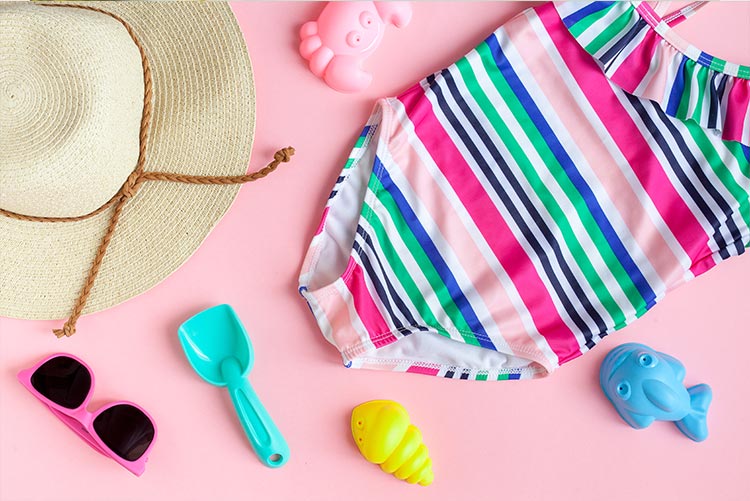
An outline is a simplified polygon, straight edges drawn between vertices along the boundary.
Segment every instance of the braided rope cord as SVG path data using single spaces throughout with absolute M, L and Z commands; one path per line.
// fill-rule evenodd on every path
M 273 161 L 257 171 L 245 175 L 219 176 L 190 175 L 170 172 L 144 171 L 146 156 L 146 149 L 152 114 L 153 81 L 149 61 L 144 48 L 130 25 L 118 15 L 93 6 L 64 4 L 38 4 L 53 7 L 70 7 L 98 12 L 109 16 L 121 23 L 139 50 L 142 63 L 144 86 L 143 110 L 139 129 L 139 154 L 135 168 L 115 195 L 100 207 L 84 215 L 65 217 L 56 217 L 34 216 L 17 213 L 0 208 L 0 215 L 23 221 L 40 222 L 67 222 L 84 220 L 97 215 L 114 206 L 106 231 L 101 240 L 88 274 L 70 315 L 62 328 L 53 330 L 54 334 L 59 338 L 64 336 L 69 337 L 76 332 L 76 323 L 81 315 L 94 284 L 108 247 L 116 229 L 123 209 L 128 201 L 132 199 L 145 181 L 161 181 L 205 185 L 227 185 L 242 184 L 262 179 L 275 170 L 282 163 L 288 162 L 295 151 L 291 146 L 275 152 Z

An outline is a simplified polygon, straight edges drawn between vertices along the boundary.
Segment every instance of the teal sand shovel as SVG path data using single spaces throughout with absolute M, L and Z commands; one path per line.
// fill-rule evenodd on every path
M 269 467 L 279 467 L 287 463 L 290 453 L 287 443 L 263 406 L 247 380 L 247 376 L 254 362 L 254 353 L 250 340 L 244 327 L 231 306 L 223 304 L 208 309 L 194 316 L 182 324 L 179 329 L 179 338 L 187 358 L 195 371 L 207 382 L 217 386 L 226 386 L 230 395 L 241 424 L 254 450 L 262 462 Z

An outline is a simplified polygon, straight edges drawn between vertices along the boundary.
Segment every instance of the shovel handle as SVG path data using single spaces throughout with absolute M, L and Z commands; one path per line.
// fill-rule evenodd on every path
M 259 458 L 266 466 L 274 468 L 284 465 L 288 460 L 290 454 L 288 445 L 249 383 L 247 379 L 241 376 L 239 363 L 235 359 L 231 358 L 223 364 L 230 367 L 222 367 L 222 371 L 227 379 L 229 393 L 241 424 L 255 452 Z

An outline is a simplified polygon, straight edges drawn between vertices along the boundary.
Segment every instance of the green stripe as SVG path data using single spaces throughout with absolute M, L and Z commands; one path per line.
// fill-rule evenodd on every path
M 489 46 L 485 42 L 476 49 L 480 54 L 484 69 L 521 127 L 542 159 L 549 172 L 557 182 L 573 205 L 581 221 L 583 227 L 589 235 L 607 266 L 612 273 L 622 290 L 637 312 L 646 312 L 646 303 L 632 280 L 612 250 L 606 238 L 591 214 L 582 195 L 577 190 L 563 168 L 554 155 L 541 134 L 534 125 L 525 108 L 514 93 L 495 64 Z M 531 175 L 536 171 L 533 166 L 524 170 L 524 174 Z M 507 133 L 502 136 L 504 141 L 513 135 Z
M 714 57 L 711 62 L 709 67 L 713 70 L 719 72 L 724 72 L 726 61 Z
M 591 27 L 595 23 L 601 19 L 602 17 L 606 16 L 616 3 L 612 3 L 611 5 L 580 20 L 568 29 L 574 37 L 578 37 Z
M 745 177 L 750 179 L 750 163 L 744 153 L 743 147 L 740 143 L 736 141 L 732 141 L 722 140 L 723 144 L 729 151 L 736 160 L 740 168 L 741 174 Z
M 594 38 L 585 48 L 586 51 L 592 54 L 596 54 L 599 50 L 616 37 L 619 37 L 622 31 L 623 32 L 630 27 L 628 26 L 633 18 L 630 9 L 626 9 L 626 11 L 621 14 Z
M 356 159 L 355 157 L 352 157 L 347 160 L 343 169 L 345 170 L 350 168 L 353 164 Z
M 564 211 L 557 202 L 544 181 L 539 176 L 530 160 L 483 90 L 466 58 L 456 63 L 459 70 L 468 89 L 497 134 L 503 141 L 515 161 L 531 186 L 538 199 L 556 223 L 565 243 L 595 294 L 612 318 L 615 324 L 625 323 L 625 316 L 623 312 L 607 289 L 577 237 Z
M 503 380 L 508 380 L 509 378 L 509 374 L 499 374 L 497 378 L 498 381 Z
M 488 374 L 484 373 L 478 373 L 476 377 L 476 380 L 481 381 L 486 381 L 488 378 Z
M 355 148 L 360 148 L 364 144 L 366 140 L 369 135 L 365 135 L 367 136 L 360 136 L 357 140 L 355 144 Z
M 388 191 L 384 189 L 378 178 L 373 173 L 368 188 L 376 193 L 378 200 L 390 217 L 390 222 L 395 230 L 392 234 L 398 234 L 409 252 L 413 257 L 435 294 L 443 309 L 457 329 L 466 343 L 471 345 L 480 346 L 469 325 L 448 290 L 438 272 L 406 222 L 396 203 Z M 397 254 L 384 256 L 389 262 Z
M 685 64 L 684 81 L 684 85 L 678 108 L 676 112 L 676 116 L 681 117 L 688 117 L 690 99 L 692 90 L 691 85 L 695 76 L 696 62 L 688 59 Z M 700 115 L 700 110 L 698 112 Z
M 700 119 L 703 112 L 703 107 L 706 84 L 709 78 L 708 74 L 709 70 L 704 66 L 696 66 L 697 70 L 694 73 L 693 78 L 697 79 L 698 85 L 698 94 L 695 109 L 691 117 L 696 121 L 700 123 Z

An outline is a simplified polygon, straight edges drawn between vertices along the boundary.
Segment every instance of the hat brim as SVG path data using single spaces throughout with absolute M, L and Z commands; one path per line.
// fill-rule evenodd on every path
M 153 77 L 153 115 L 147 147 L 145 170 L 166 171 L 199 175 L 234 175 L 246 173 L 249 162 L 255 125 L 255 99 L 251 64 L 242 33 L 228 4 L 215 2 L 148 3 L 111 1 L 107 2 L 85 2 L 121 17 L 132 26 L 149 59 Z M 191 256 L 229 208 L 239 190 L 238 186 L 204 186 L 149 180 L 125 206 L 83 314 L 106 309 L 148 290 L 173 272 Z M 31 222 L 0 216 L 0 316 L 29 319 L 61 319 L 70 314 L 111 216 L 111 209 L 93 217 L 75 222 Z

